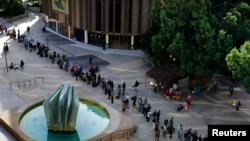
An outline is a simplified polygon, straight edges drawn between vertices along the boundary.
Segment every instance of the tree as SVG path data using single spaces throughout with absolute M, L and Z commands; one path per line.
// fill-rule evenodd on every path
M 0 8 L 4 10 L 6 14 L 7 12 L 9 17 L 10 16 L 15 15 L 15 13 L 19 12 L 20 10 L 24 9 L 22 4 L 22 0 L 0 0 Z
M 208 74 L 212 73 L 216 70 L 219 70 L 223 72 L 228 70 L 225 60 L 226 56 L 234 46 L 239 47 L 243 41 L 248 40 L 250 35 L 249 12 L 250 10 L 248 4 L 243 2 L 236 2 L 233 0 L 226 1 L 194 0 L 154 0 L 154 6 L 151 13 L 151 17 L 154 23 L 158 23 L 160 30 L 152 39 L 151 45 L 157 61 L 161 64 L 170 60 L 166 57 L 170 54 L 174 55 L 180 64 L 181 70 L 189 74 Z M 163 2 L 165 6 L 161 6 Z
M 250 93 L 250 57 L 250 41 L 246 41 L 238 50 L 236 47 L 230 51 L 230 53 L 226 56 L 226 60 L 225 58 L 228 67 L 232 74 L 233 78 L 237 79 L 242 80 L 242 83 L 244 87 L 245 87 L 247 92 Z

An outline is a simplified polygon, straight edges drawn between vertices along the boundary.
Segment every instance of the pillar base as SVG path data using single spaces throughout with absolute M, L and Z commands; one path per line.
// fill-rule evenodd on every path
M 134 50 L 134 45 L 131 45 L 130 49 L 131 47 L 131 50 Z
M 105 44 L 104 47 L 105 49 L 102 50 L 104 50 L 108 48 L 110 47 L 109 44 Z

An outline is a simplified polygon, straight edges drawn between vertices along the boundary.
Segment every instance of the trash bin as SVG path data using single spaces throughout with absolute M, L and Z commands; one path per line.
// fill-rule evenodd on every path
M 26 17 L 30 16 L 29 15 L 29 12 L 27 10 L 25 13 Z
M 199 85 L 197 85 L 196 87 L 195 85 L 194 94 L 199 95 L 201 91 L 201 89 Z

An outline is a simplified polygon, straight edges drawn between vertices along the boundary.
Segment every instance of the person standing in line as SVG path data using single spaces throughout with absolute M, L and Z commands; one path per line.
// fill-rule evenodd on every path
M 167 134 L 167 126 L 165 124 L 162 126 L 163 136 L 165 138 Z
M 136 95 L 131 98 L 132 100 L 132 112 L 135 112 L 136 111 L 136 107 L 137 95 Z
M 125 80 L 122 85 L 122 88 L 125 93 L 125 91 L 126 85 Z
M 124 101 L 126 100 L 122 101 L 122 111 L 125 111 L 126 109 L 126 101 Z
M 164 121 L 164 125 L 167 126 L 168 124 L 168 119 L 167 117 Z
M 159 141 L 160 133 L 159 129 L 157 128 L 155 132 L 155 141 Z
M 169 100 L 170 98 L 170 93 L 168 89 L 167 89 L 165 94 L 166 100 Z
M 184 133 L 184 131 L 181 123 L 178 130 L 178 137 L 179 141 L 183 141 Z
M 169 122 L 167 126 L 167 129 L 170 135 L 170 139 L 171 139 L 174 131 L 175 130 L 173 124 L 173 117 L 171 117 L 171 120 L 170 118 Z
M 110 96 L 111 100 L 112 105 L 114 102 L 114 92 L 112 88 L 111 91 L 111 98 Z
M 93 62 L 92 54 L 89 58 L 89 64 L 92 65 L 92 60 Z
M 147 97 L 145 97 L 143 102 L 145 106 L 146 105 L 148 104 L 148 102 Z
M 23 70 L 24 68 L 24 62 L 25 61 L 21 60 L 20 65 L 20 69 Z
M 108 99 L 111 99 L 111 95 L 112 91 L 111 93 L 112 87 L 111 89 L 110 85 L 108 85 L 107 94 L 108 92 Z
M 121 96 L 121 91 L 122 87 L 121 89 L 121 84 L 118 84 L 117 89 L 117 95 L 119 99 Z
M 78 80 L 79 72 L 78 67 L 79 66 L 77 66 L 74 71 L 76 79 L 77 82 Z
M 189 93 L 187 98 L 189 106 L 190 105 L 191 105 L 192 96 L 191 93 Z
M 156 113 L 156 118 L 159 123 L 160 119 L 161 110 L 158 110 Z
M 148 111 L 148 109 L 145 111 L 146 115 L 146 121 L 149 122 L 151 117 L 151 113 L 152 115 L 151 111 Z

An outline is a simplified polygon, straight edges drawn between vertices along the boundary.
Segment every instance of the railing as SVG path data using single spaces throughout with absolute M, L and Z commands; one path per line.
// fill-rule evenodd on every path
M 12 89 L 12 85 L 16 83 L 17 83 L 19 89 L 20 87 L 21 89 L 21 85 L 22 83 L 25 88 L 27 84 L 30 85 L 31 85 L 32 81 L 34 81 L 35 85 L 37 83 L 37 79 L 41 79 L 43 84 L 44 82 L 44 77 L 36 77 L 32 79 L 29 79 L 21 81 L 13 82 L 9 82 L 10 89 L 11 87 Z
M 125 138 L 129 139 L 130 136 L 138 135 L 138 128 L 139 127 L 135 126 L 129 129 L 121 130 L 120 130 L 105 136 L 103 137 L 98 138 L 100 139 L 95 139 L 92 141 L 114 141 L 116 139 L 120 139 Z

